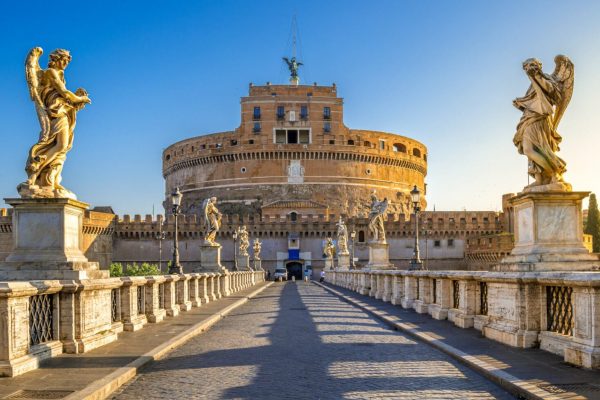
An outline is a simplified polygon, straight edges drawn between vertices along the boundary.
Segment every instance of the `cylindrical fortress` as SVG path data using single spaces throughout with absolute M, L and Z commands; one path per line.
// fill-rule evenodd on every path
M 374 190 L 379 199 L 387 198 L 390 202 L 389 212 L 410 213 L 410 191 L 415 184 L 424 193 L 427 168 L 427 148 L 418 141 L 396 134 L 365 130 L 348 129 L 343 123 L 343 99 L 338 97 L 335 86 L 268 85 L 262 86 L 250 86 L 249 96 L 241 99 L 241 125 L 233 131 L 200 136 L 178 142 L 168 147 L 163 153 L 163 172 L 166 182 L 165 207 L 169 206 L 169 194 L 178 186 L 183 193 L 182 210 L 188 214 L 202 214 L 201 206 L 204 199 L 216 195 L 221 212 L 229 214 L 267 214 L 272 213 L 364 215 L 367 211 Z

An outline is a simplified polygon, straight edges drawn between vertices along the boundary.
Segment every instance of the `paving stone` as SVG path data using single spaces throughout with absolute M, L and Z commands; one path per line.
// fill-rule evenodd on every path
M 513 397 L 497 386 L 444 354 L 401 333 L 390 329 L 373 317 L 315 285 L 303 282 L 275 284 L 235 311 L 204 334 L 193 339 L 161 360 L 149 365 L 136 378 L 111 398 L 121 400 L 178 398 L 185 399 L 495 399 L 509 399 Z

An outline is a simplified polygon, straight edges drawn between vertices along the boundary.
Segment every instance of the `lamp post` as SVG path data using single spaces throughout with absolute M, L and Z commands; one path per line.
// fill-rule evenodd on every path
M 350 235 L 352 242 L 352 251 L 351 258 L 352 256 L 351 265 L 351 269 L 355 269 L 355 243 L 356 231 L 353 230 L 350 234 Z
M 424 270 L 423 264 L 420 258 L 419 249 L 419 229 L 420 231 L 419 223 L 420 201 L 420 192 L 415 184 L 413 189 L 410 193 L 415 215 L 415 239 L 413 257 L 410 263 L 409 270 Z
M 179 261 L 178 240 L 178 218 L 182 196 L 178 186 L 172 194 L 171 192 L 172 210 L 174 217 L 174 232 L 173 255 L 172 264 L 169 270 L 169 274 L 183 274 L 183 270 L 181 265 Z
M 234 242 L 234 262 L 233 271 L 237 271 L 240 269 L 238 269 L 237 250 L 237 241 L 238 235 L 237 231 L 238 230 L 234 231 L 232 235 Z

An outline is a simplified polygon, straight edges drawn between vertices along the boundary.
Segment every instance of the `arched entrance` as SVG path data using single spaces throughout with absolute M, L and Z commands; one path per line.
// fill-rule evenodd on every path
M 295 261 L 291 261 L 286 264 L 286 268 L 288 276 L 288 280 L 291 280 L 293 276 L 297 280 L 302 280 L 303 278 L 303 266 L 301 262 Z

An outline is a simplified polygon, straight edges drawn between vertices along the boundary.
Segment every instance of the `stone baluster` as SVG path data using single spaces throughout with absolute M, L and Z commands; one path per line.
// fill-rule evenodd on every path
M 160 300 L 160 295 L 161 285 L 164 281 L 164 276 L 153 276 L 148 279 L 145 289 L 145 312 L 148 322 L 153 323 L 161 322 L 165 318 L 166 314 L 165 309 L 161 307 Z
M 164 285 L 164 307 L 168 316 L 174 317 L 180 314 L 180 309 L 177 303 L 176 282 L 180 277 L 176 275 L 166 275 Z
M 123 278 L 123 285 L 121 289 L 121 312 L 123 323 L 123 327 L 125 331 L 136 331 L 140 329 L 148 322 L 144 310 L 139 310 L 138 305 L 138 287 L 141 287 L 143 292 L 145 282 L 145 278 L 137 277 Z
M 189 288 L 188 282 L 191 276 L 184 274 L 181 275 L 179 275 L 179 279 L 176 283 L 177 301 L 178 306 L 179 306 L 181 311 L 189 311 L 192 307 L 192 302 L 190 301 Z

